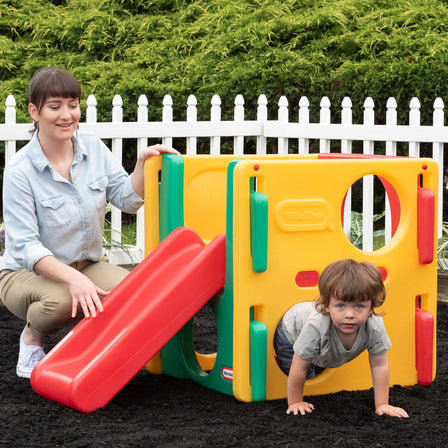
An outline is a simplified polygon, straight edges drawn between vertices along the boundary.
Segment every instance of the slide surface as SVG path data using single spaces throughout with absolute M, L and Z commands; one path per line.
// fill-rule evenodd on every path
M 225 235 L 219 235 L 206 246 L 201 239 L 193 230 L 184 227 L 176 229 L 103 300 L 104 311 L 92 319 L 84 319 L 54 347 L 32 372 L 31 385 L 36 392 L 48 398 L 84 412 L 90 412 L 107 404 L 135 375 L 197 312 L 225 283 Z

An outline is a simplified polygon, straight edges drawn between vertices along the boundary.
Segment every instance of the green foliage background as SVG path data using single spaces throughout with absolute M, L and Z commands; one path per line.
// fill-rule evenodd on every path
M 162 98 L 166 94 L 173 95 L 176 120 L 183 118 L 187 97 L 193 93 L 198 99 L 198 118 L 208 118 L 211 96 L 219 94 L 223 103 L 223 118 L 232 115 L 234 97 L 241 93 L 245 97 L 248 118 L 254 117 L 258 96 L 264 93 L 269 99 L 271 114 L 277 114 L 273 106 L 281 95 L 287 95 L 293 117 L 297 111 L 299 99 L 304 94 L 310 99 L 312 114 L 317 115 L 321 97 L 326 94 L 332 102 L 334 119 L 338 120 L 338 109 L 344 96 L 351 96 L 356 121 L 362 117 L 362 104 L 368 95 L 375 100 L 378 122 L 383 120 L 386 101 L 391 95 L 398 100 L 399 122 L 406 122 L 410 98 L 416 96 L 421 100 L 423 122 L 431 122 L 433 101 L 438 95 L 445 100 L 448 89 L 448 9 L 446 0 L 233 0 L 215 0 L 0 0 L 0 122 L 4 119 L 5 100 L 8 94 L 13 94 L 18 104 L 18 121 L 28 121 L 26 91 L 31 75 L 41 66 L 55 65 L 68 69 L 80 80 L 86 97 L 93 92 L 98 100 L 98 118 L 102 120 L 110 119 L 112 98 L 116 94 L 123 96 L 125 120 L 135 120 L 137 99 L 142 94 L 148 95 L 150 119 L 160 119 Z

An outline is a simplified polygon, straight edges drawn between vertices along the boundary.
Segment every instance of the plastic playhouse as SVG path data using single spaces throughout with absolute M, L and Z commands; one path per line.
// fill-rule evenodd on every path
M 389 354 L 391 385 L 429 385 L 434 380 L 436 365 L 436 317 L 437 295 L 436 228 L 437 165 L 433 160 L 375 156 L 322 154 L 305 156 L 165 156 L 151 159 L 146 163 L 145 184 L 146 259 L 104 299 L 104 312 L 94 320 L 82 320 L 34 369 L 30 383 L 38 393 L 87 413 L 105 405 L 146 364 L 147 371 L 191 379 L 204 386 L 233 396 L 244 402 L 286 398 L 286 377 L 276 363 L 273 342 L 275 328 L 287 309 L 297 302 L 314 300 L 319 275 L 329 263 L 344 258 L 370 261 L 380 269 L 387 291 L 384 319 L 392 344 Z M 375 174 L 382 182 L 390 204 L 393 236 L 385 246 L 372 252 L 361 251 L 348 240 L 343 227 L 343 210 L 347 193 L 356 180 Z M 305 384 L 305 395 L 325 394 L 345 390 L 369 389 L 372 385 L 367 354 L 336 369 L 328 369 Z M 195 353 L 191 320 L 206 302 L 211 304 L 216 322 L 218 345 L 217 353 L 210 355 Z

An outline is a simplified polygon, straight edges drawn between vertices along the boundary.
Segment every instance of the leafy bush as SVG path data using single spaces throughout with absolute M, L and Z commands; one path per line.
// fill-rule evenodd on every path
M 296 114 L 300 96 L 305 95 L 311 99 L 312 111 L 316 116 L 321 96 L 328 95 L 335 106 L 335 120 L 343 96 L 350 96 L 354 102 L 354 116 L 360 119 L 364 98 L 371 95 L 377 105 L 378 120 L 382 120 L 386 99 L 392 95 L 398 100 L 401 121 L 407 120 L 407 106 L 413 95 L 421 98 L 423 121 L 431 121 L 433 99 L 448 92 L 447 60 L 448 36 L 448 10 L 445 0 L 398 0 L 391 2 L 384 0 L 245 0 L 234 1 L 220 0 L 94 0 L 38 0 L 31 2 L 20 0 L 0 0 L 0 108 L 8 94 L 14 94 L 18 103 L 18 121 L 28 120 L 26 109 L 26 89 L 30 78 L 37 68 L 49 65 L 63 66 L 73 72 L 81 82 L 86 96 L 91 93 L 97 96 L 100 121 L 109 119 L 113 94 L 123 95 L 126 119 L 135 119 L 135 105 L 140 94 L 148 95 L 151 118 L 159 118 L 163 95 L 170 94 L 174 97 L 176 118 L 181 118 L 188 95 L 194 93 L 199 99 L 199 118 L 208 118 L 211 96 L 216 93 L 222 97 L 224 118 L 233 113 L 233 100 L 238 93 L 244 94 L 249 117 L 255 115 L 255 103 L 260 94 L 266 94 L 270 102 L 276 102 L 280 95 L 286 95 L 290 102 L 292 115 Z

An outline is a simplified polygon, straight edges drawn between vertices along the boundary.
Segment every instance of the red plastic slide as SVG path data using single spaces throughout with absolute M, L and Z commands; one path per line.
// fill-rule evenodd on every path
M 178 227 L 103 300 L 104 311 L 92 319 L 84 319 L 54 347 L 34 369 L 31 378 L 31 385 L 37 393 L 83 412 L 90 412 L 107 404 L 135 375 L 197 312 L 225 283 L 225 235 L 219 235 L 206 246 L 201 239 L 192 229 Z

